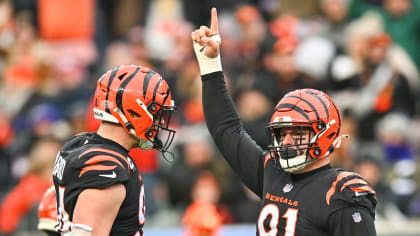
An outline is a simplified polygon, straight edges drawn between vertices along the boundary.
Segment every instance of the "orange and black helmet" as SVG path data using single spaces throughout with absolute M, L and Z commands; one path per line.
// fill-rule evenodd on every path
M 339 110 L 335 103 L 328 95 L 321 91 L 313 89 L 300 89 L 287 93 L 276 106 L 270 122 L 267 127 L 270 139 L 270 143 L 269 147 L 272 158 L 281 169 L 291 172 L 301 169 L 308 163 L 315 160 L 321 159 L 329 155 L 335 148 L 339 146 L 341 137 L 339 137 L 342 118 Z M 300 140 L 309 140 L 305 143 L 299 142 L 298 137 L 294 145 L 284 145 L 280 142 L 282 133 L 281 131 L 284 127 L 310 130 L 309 137 Z M 296 151 L 291 152 L 288 150 L 301 150 L 303 154 L 300 158 L 296 158 Z
M 168 85 L 161 75 L 146 67 L 135 65 L 121 65 L 110 70 L 100 77 L 97 84 L 94 101 L 94 116 L 96 119 L 119 124 L 130 134 L 141 140 L 146 140 L 150 141 L 154 148 L 162 152 L 166 152 L 174 138 L 175 131 L 168 128 L 172 112 L 176 109 L 175 108 Z M 162 135 L 162 131 L 167 133 Z

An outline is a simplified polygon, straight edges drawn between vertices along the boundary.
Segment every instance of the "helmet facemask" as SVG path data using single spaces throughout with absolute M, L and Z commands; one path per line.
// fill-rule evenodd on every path
M 153 148 L 163 153 L 167 152 L 174 138 L 176 131 L 169 128 L 170 120 L 175 109 L 172 101 L 170 105 L 163 105 L 153 101 L 148 105 L 148 109 L 153 115 L 153 123 L 151 127 L 146 131 L 145 135 L 148 141 L 149 141 L 153 144 Z
M 314 139 L 315 135 L 311 123 L 295 125 L 290 125 L 290 123 L 275 122 L 270 124 L 267 128 L 270 140 L 270 144 L 268 147 L 270 151 L 272 159 L 274 162 L 276 167 L 288 172 L 294 172 L 302 169 L 309 163 L 317 159 L 312 158 L 309 151 L 317 148 L 316 143 Z M 284 145 L 284 139 L 290 134 L 288 138 L 292 138 L 292 144 Z

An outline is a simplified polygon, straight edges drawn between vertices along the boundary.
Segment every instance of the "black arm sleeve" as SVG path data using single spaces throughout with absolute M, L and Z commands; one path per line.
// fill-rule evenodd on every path
M 352 207 L 348 208 L 344 208 L 332 214 L 329 218 L 329 236 L 357 236 L 361 235 L 366 236 L 376 236 L 376 231 L 374 223 L 374 219 L 372 215 L 368 213 L 366 209 L 358 207 Z
M 234 170 L 241 178 L 247 187 L 248 187 L 258 195 L 262 195 L 263 172 L 264 166 L 264 157 L 266 152 L 254 142 L 244 129 L 233 102 L 227 90 L 222 72 L 216 72 L 202 76 L 203 86 L 203 106 L 206 122 L 210 133 L 220 151 Z

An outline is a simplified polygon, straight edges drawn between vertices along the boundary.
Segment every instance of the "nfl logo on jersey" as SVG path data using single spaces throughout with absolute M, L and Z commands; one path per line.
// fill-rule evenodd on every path
M 283 189 L 283 192 L 288 193 L 286 192 L 290 192 L 293 188 L 293 185 L 291 184 L 286 184 Z
M 353 217 L 353 221 L 356 223 L 358 223 L 362 221 L 362 220 L 361 216 L 359 212 L 355 212 L 352 216 Z

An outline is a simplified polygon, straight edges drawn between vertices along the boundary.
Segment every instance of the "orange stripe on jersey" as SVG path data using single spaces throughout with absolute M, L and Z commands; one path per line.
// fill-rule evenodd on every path
M 271 157 L 271 154 L 267 154 L 265 157 L 264 164 L 264 168 L 265 168 L 268 161 Z
M 91 158 L 87 161 L 86 160 L 85 164 L 93 164 L 104 161 L 110 161 L 115 163 L 119 165 L 124 169 L 126 169 L 125 168 L 121 162 L 116 158 L 112 156 L 104 155 L 98 155 Z
M 356 178 L 357 179 L 353 179 L 349 180 L 343 184 L 343 185 L 340 190 L 340 192 L 342 192 L 346 186 L 347 187 L 349 185 L 355 184 L 359 184 L 368 185 L 368 183 L 364 180 Z
M 333 182 L 331 187 L 330 188 L 327 192 L 326 197 L 326 201 L 329 206 L 330 200 L 332 196 L 335 192 L 336 190 L 336 186 L 338 182 L 342 180 L 342 179 L 352 175 L 357 175 L 356 173 L 350 172 L 341 172 L 337 175 L 336 179 L 337 180 Z
M 357 187 L 351 187 L 350 189 L 354 191 L 363 192 L 367 191 L 372 193 L 376 195 L 376 193 L 371 187 L 366 185 L 367 186 Z
M 87 166 L 82 169 L 79 175 L 79 178 L 84 174 L 89 171 L 101 171 L 112 170 L 116 168 L 116 165 L 109 166 L 103 165 L 89 165 L 91 166 Z
M 94 149 L 89 149 L 84 152 L 80 154 L 78 158 L 80 159 L 82 156 L 88 153 L 96 151 L 99 152 L 105 152 L 105 153 L 114 155 L 118 156 L 123 159 L 126 163 L 128 167 L 130 166 L 128 161 L 126 157 L 119 153 L 115 151 L 107 149 L 99 148 L 92 148 Z

